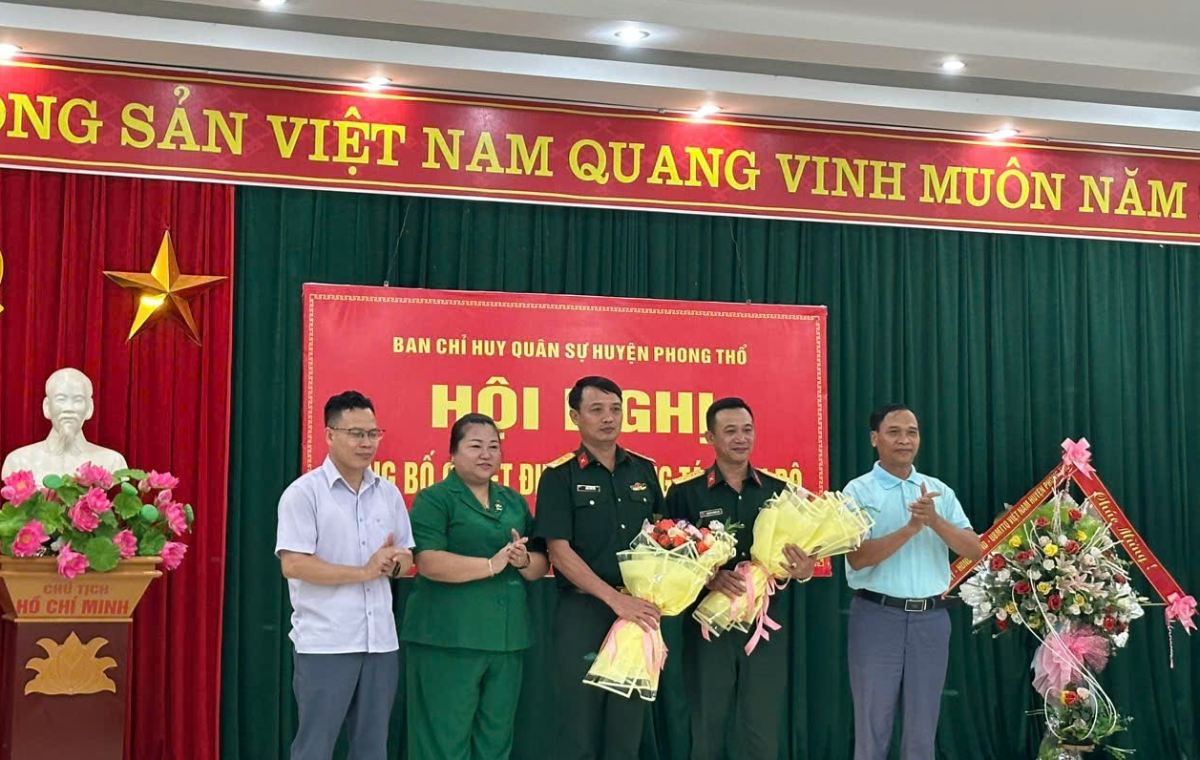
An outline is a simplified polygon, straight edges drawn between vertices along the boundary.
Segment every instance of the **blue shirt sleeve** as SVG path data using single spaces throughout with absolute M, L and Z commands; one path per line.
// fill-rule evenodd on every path
M 843 490 L 843 493 L 854 499 L 856 505 L 861 508 L 868 507 L 876 508 L 878 506 L 869 503 L 869 497 L 866 489 L 861 486 L 858 479 L 849 482 Z M 870 539 L 875 538 L 875 520 L 870 509 L 867 510 L 868 515 L 872 515 L 872 525 L 865 538 Z
M 957 528 L 970 529 L 972 526 L 953 490 L 944 484 L 940 484 L 942 495 L 935 500 L 939 515 Z

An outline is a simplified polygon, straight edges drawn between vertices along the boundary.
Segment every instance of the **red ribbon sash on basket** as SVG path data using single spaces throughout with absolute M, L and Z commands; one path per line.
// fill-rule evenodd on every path
M 1082 437 L 1079 441 L 1063 440 L 1063 462 L 1024 496 L 1021 501 L 1001 515 L 981 537 L 984 558 L 1006 541 L 1028 518 L 1033 512 L 1050 498 L 1056 488 L 1068 479 L 1076 483 L 1108 525 L 1113 534 L 1155 591 L 1166 604 L 1166 621 L 1168 626 L 1177 621 L 1189 632 L 1195 629 L 1196 600 L 1185 593 L 1176 580 L 1161 564 L 1102 482 L 1092 464 L 1088 441 Z M 947 595 L 969 575 L 977 563 L 960 557 L 951 564 L 951 580 Z

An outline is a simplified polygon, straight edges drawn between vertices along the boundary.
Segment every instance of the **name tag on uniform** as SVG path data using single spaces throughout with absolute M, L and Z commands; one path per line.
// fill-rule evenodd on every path
M 577 484 L 576 489 L 578 493 L 600 493 L 602 488 L 598 485 L 582 484 Z
M 713 517 L 723 516 L 724 511 L 721 507 L 716 509 L 702 510 L 699 513 L 699 519 L 704 520 Z

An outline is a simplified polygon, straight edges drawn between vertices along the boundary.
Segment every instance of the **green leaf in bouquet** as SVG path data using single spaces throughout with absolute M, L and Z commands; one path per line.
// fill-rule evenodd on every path
M 113 472 L 113 476 L 114 480 L 141 480 L 146 478 L 147 473 L 141 469 L 131 468 L 125 468 Z
M 71 483 L 66 483 L 54 489 L 58 495 L 62 503 L 67 507 L 73 506 L 83 494 L 83 489 L 76 485 Z
M 43 480 L 43 485 L 50 490 L 56 490 L 63 486 L 65 482 L 62 476 L 54 474 L 46 476 Z
M 131 483 L 126 481 L 121 483 L 121 490 L 123 494 L 127 494 L 135 497 L 139 497 L 139 492 L 136 486 Z
M 133 495 L 123 490 L 113 499 L 113 508 L 117 515 L 124 520 L 128 520 L 139 514 L 144 506 L 137 494 L 135 488 Z
M 140 516 L 145 522 L 152 523 L 158 520 L 160 516 L 159 510 L 154 505 L 143 505 L 140 510 Z
M 115 529 L 118 526 L 117 517 L 111 509 L 101 513 L 100 517 L 101 525 L 110 527 Z
M 109 524 L 102 521 L 101 525 L 93 532 L 92 536 L 102 537 L 110 539 L 113 538 L 120 529 L 120 527 L 114 519 L 113 524 Z
M 97 536 L 89 539 L 83 547 L 83 552 L 88 560 L 89 568 L 98 572 L 106 572 L 115 568 L 120 558 L 120 551 L 110 538 Z
M 156 556 L 161 553 L 166 543 L 166 536 L 158 530 L 149 530 L 139 537 L 137 554 L 141 556 Z
M 9 504 L 0 509 L 0 538 L 6 541 L 14 537 L 30 518 L 31 514 L 26 509 Z
M 61 504 L 42 500 L 33 509 L 34 517 L 42 523 L 47 533 L 52 535 L 57 532 L 61 532 L 65 524 L 65 512 Z
M 184 507 L 187 523 L 189 527 L 193 524 L 194 520 L 194 512 L 192 506 L 189 504 L 185 504 Z

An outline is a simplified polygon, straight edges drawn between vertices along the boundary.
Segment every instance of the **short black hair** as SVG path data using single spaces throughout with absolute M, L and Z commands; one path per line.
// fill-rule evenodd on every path
M 356 390 L 347 390 L 328 398 L 324 408 L 324 418 L 326 426 L 332 426 L 338 419 L 343 412 L 356 409 L 369 409 L 374 413 L 375 409 L 371 400 Z
M 579 411 L 584 389 L 590 387 L 615 395 L 620 399 L 622 395 L 622 389 L 613 381 L 603 376 L 585 376 L 576 381 L 568 396 L 569 407 L 575 411 Z
M 715 432 L 716 416 L 720 411 L 732 409 L 745 409 L 753 420 L 754 416 L 751 408 L 744 400 L 738 397 L 725 397 L 713 402 L 708 408 L 706 412 L 706 423 L 708 432 Z
M 466 428 L 472 425 L 485 425 L 490 426 L 496 431 L 498 438 L 500 432 L 495 422 L 490 416 L 479 413 L 468 413 L 459 418 L 453 425 L 450 432 L 450 441 L 449 454 L 455 454 L 459 444 L 465 435 Z
M 915 412 L 909 407 L 902 403 L 891 403 L 879 407 L 872 412 L 869 419 L 870 430 L 875 432 L 879 431 L 880 426 L 885 418 L 891 413 L 899 411 L 907 411 L 912 412 L 915 417 Z

